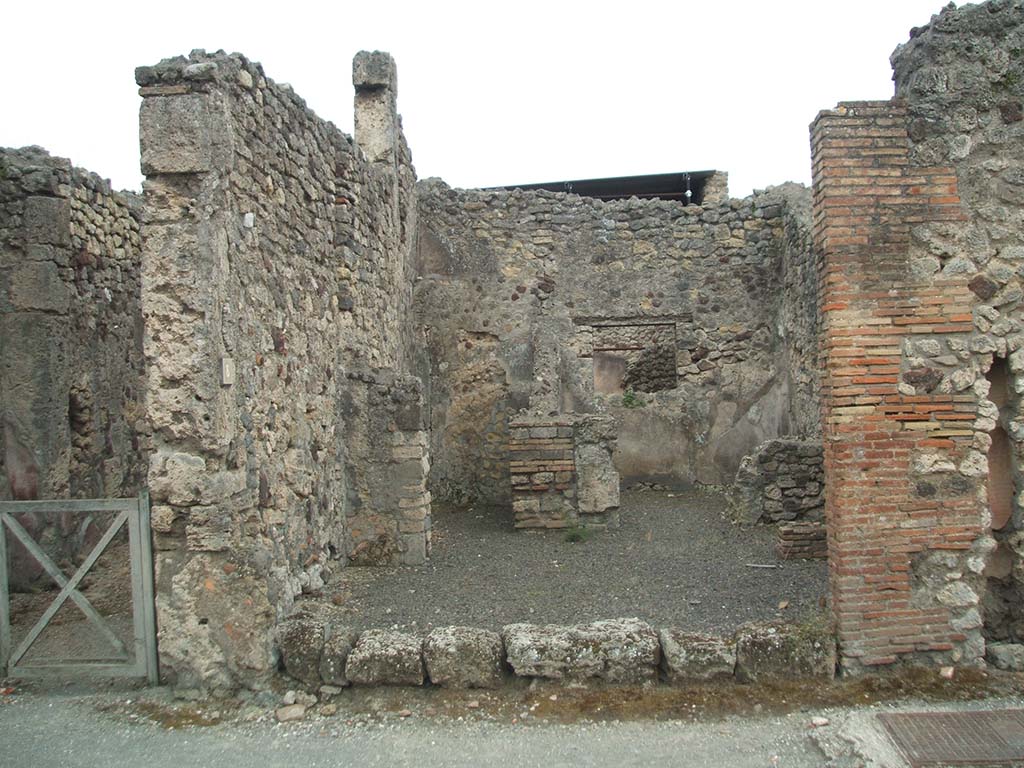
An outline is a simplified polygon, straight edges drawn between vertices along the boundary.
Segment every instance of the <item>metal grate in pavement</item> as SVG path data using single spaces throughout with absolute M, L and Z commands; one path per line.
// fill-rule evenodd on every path
M 932 713 L 888 713 L 877 715 L 894 742 L 913 768 L 929 768 L 937 766 L 1024 766 L 1024 710 L 1009 710 Z

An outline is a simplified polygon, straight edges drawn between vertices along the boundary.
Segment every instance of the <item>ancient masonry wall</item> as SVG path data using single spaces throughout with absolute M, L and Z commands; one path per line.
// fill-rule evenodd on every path
M 822 447 L 820 442 L 789 439 L 773 439 L 764 443 L 743 459 L 736 477 L 736 491 L 743 521 L 747 523 L 767 522 L 822 521 L 824 510 L 824 477 L 822 463 Z
M 988 639 L 1019 639 L 1020 601 L 1008 605 L 1021 560 L 1019 502 L 1012 500 L 1000 520 L 992 516 L 996 499 L 1013 499 L 1020 459 L 1019 392 L 1024 391 L 1019 263 L 1024 253 L 1024 125 L 1021 121 L 1024 33 L 1021 2 L 997 2 L 944 10 L 893 55 L 898 97 L 890 102 L 849 102 L 820 114 L 812 126 L 815 243 L 823 256 L 824 444 L 830 571 L 842 666 L 853 672 L 902 659 L 979 664 Z
M 606 416 L 589 415 L 535 416 L 520 414 L 509 422 L 510 438 L 509 442 L 513 521 L 516 528 L 560 528 L 580 526 L 595 528 L 617 527 L 619 521 L 619 478 L 613 463 L 616 432 L 614 421 Z
M 509 445 L 514 524 L 518 528 L 531 527 L 561 528 L 576 524 L 576 467 L 574 457 L 572 418 L 557 419 L 549 417 L 538 419 L 513 419 L 509 425 L 510 436 Z
M 509 422 L 520 413 L 535 417 L 600 413 L 617 420 L 615 466 L 625 484 L 642 480 L 672 483 L 731 484 L 741 458 L 765 439 L 793 433 L 793 370 L 804 349 L 787 356 L 780 307 L 785 262 L 790 265 L 786 280 L 796 282 L 814 262 L 799 233 L 809 226 L 792 220 L 808 213 L 807 190 L 791 184 L 740 201 L 712 195 L 700 207 L 659 200 L 602 201 L 552 192 L 453 190 L 436 181 L 421 183 L 415 309 L 417 322 L 427 329 L 427 356 L 420 362 L 423 379 L 431 381 L 428 402 L 433 466 L 430 481 L 433 494 L 453 499 L 509 500 Z M 807 340 L 814 334 L 813 307 L 805 307 L 796 336 Z M 816 397 L 806 374 L 796 385 L 804 408 Z
M 812 678 L 828 681 L 835 675 L 835 644 L 826 622 L 812 620 L 796 625 L 774 622 L 747 623 L 728 636 L 697 634 L 677 628 L 657 629 L 638 619 L 612 619 L 571 626 L 519 624 L 505 625 L 500 632 L 469 627 L 438 627 L 424 637 L 395 630 L 370 629 L 360 632 L 322 610 L 302 607 L 281 626 L 279 636 L 284 670 L 309 691 L 319 691 L 321 701 L 326 701 L 343 686 L 421 686 L 427 683 L 453 689 L 498 688 L 515 677 L 575 683 L 592 682 L 653 685 L 660 683 L 689 685 L 734 679 L 747 683 Z M 297 704 L 299 717 L 307 705 Z
M 145 200 L 143 302 L 152 453 L 149 470 L 157 548 L 157 598 L 161 659 L 172 682 L 213 688 L 263 679 L 274 667 L 271 628 L 300 591 L 316 591 L 334 561 L 422 562 L 429 545 L 429 502 L 419 382 L 405 373 L 412 338 L 409 240 L 414 224 L 413 174 L 395 108 L 394 64 L 386 54 L 360 54 L 355 61 L 357 143 L 314 115 L 289 88 L 269 81 L 261 67 L 239 55 L 198 53 L 136 70 L 142 96 L 141 137 Z
M 811 200 L 797 185 L 780 186 L 781 191 L 789 191 L 783 211 L 782 272 L 781 299 L 776 329 L 781 338 L 782 369 L 788 378 L 789 408 L 789 435 L 803 440 L 820 441 L 821 428 L 820 373 L 821 368 L 819 295 L 820 283 L 820 254 L 812 246 Z
M 145 474 L 145 456 L 138 437 L 142 396 L 142 335 L 139 311 L 140 283 L 139 201 L 133 194 L 113 192 L 107 182 L 35 147 L 0 151 L 0 398 L 2 409 L 0 499 L 130 496 L 138 492 Z M 96 534 L 94 527 L 61 515 L 48 518 L 23 516 L 21 522 L 55 559 L 74 558 Z M 40 565 L 14 545 L 12 576 L 15 588 L 26 587 L 42 575 Z

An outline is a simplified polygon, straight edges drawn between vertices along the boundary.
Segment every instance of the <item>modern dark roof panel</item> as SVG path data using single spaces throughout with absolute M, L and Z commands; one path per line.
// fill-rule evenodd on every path
M 692 192 L 689 202 L 699 203 L 703 196 L 703 189 L 707 179 L 713 175 L 714 171 L 693 172 L 681 172 L 651 175 L 576 180 L 510 185 L 491 188 L 496 189 L 544 190 L 569 193 L 604 200 L 627 199 L 634 196 L 641 199 L 654 198 L 687 202 L 686 189 Z

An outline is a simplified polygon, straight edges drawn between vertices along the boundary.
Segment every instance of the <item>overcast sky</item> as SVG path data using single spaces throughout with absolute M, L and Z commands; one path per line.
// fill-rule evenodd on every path
M 419 177 L 440 176 L 454 186 L 466 187 L 709 169 L 727 170 L 733 196 L 788 180 L 810 182 L 807 126 L 817 113 L 841 100 L 884 99 L 893 95 L 889 53 L 942 7 L 942 0 L 774 1 L 576 2 L 536 1 L 456 3 L 430 0 L 415 3 L 338 0 L 318 3 L 293 2 L 86 2 L 12 2 L 7 4 L 0 56 L 3 95 L 0 146 L 38 145 L 111 179 L 117 188 L 140 188 L 135 67 L 195 49 L 238 51 L 263 64 L 269 78 L 290 84 L 318 114 L 352 133 L 351 57 L 360 49 L 390 50 L 398 63 L 399 105 Z

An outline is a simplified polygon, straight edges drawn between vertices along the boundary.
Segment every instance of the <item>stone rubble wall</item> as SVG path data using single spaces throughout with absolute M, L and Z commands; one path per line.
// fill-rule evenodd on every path
M 1021 520 L 1018 500 L 1002 530 L 993 532 L 990 492 L 996 485 L 1016 482 L 1020 458 L 1019 393 L 1024 390 L 1020 358 L 1023 292 L 1018 266 L 1024 251 L 1024 59 L 1024 5 L 1018 0 L 994 0 L 984 4 L 945 8 L 892 54 L 897 97 L 889 102 L 847 102 L 820 114 L 811 128 L 814 173 L 815 245 L 823 255 L 824 435 L 830 572 L 842 666 L 851 673 L 900 661 L 974 665 L 982 663 L 988 638 L 1011 635 L 1020 612 L 1013 585 L 988 575 L 1001 549 L 1012 573 L 1020 562 L 1020 548 L 1013 548 Z M 989 455 L 999 427 L 1011 435 L 1010 476 L 997 477 Z M 1000 408 L 987 375 L 1002 357 L 1008 359 L 1010 399 Z
M 140 433 L 142 410 L 142 336 L 140 318 L 140 202 L 132 193 L 113 191 L 106 181 L 36 147 L 0 150 L 0 346 L 4 350 L 0 377 L 0 441 L 0 499 L 124 497 L 138 494 L 145 474 L 146 458 Z M 21 524 L 59 562 L 84 556 L 83 548 L 97 540 L 103 517 L 57 516 L 21 516 Z M 43 576 L 41 568 L 18 544 L 12 547 L 12 583 L 17 588 L 27 587 Z
M 790 424 L 788 434 L 803 440 L 821 440 L 821 350 L 820 345 L 821 319 L 819 298 L 821 278 L 820 253 L 813 249 L 810 202 L 802 186 L 786 184 L 778 188 L 785 196 L 786 204 L 783 210 L 782 290 L 778 321 L 778 333 L 785 339 L 782 345 L 783 367 L 788 380 Z
M 281 625 L 278 641 L 285 672 L 311 689 L 333 696 L 341 686 L 420 685 L 431 684 L 454 688 L 497 688 L 514 678 L 542 679 L 574 683 L 649 684 L 690 684 L 701 681 L 734 679 L 750 683 L 804 678 L 833 679 L 836 665 L 835 642 L 825 622 L 813 620 L 800 625 L 777 622 L 746 623 L 729 636 L 694 634 L 673 627 L 659 631 L 639 619 L 613 619 L 572 626 L 517 624 L 502 627 L 501 633 L 468 627 L 441 627 L 423 637 L 399 631 L 374 629 L 359 632 L 319 611 L 298 612 Z
M 781 312 L 784 262 L 792 263 L 788 279 L 798 281 L 812 262 L 809 254 L 797 254 L 802 241 L 792 220 L 808 216 L 808 205 L 791 203 L 808 192 L 797 185 L 760 192 L 742 201 L 714 195 L 702 206 L 655 200 L 603 201 L 547 191 L 453 190 L 436 180 L 421 182 L 414 316 L 427 332 L 428 405 L 433 465 L 430 481 L 435 497 L 508 502 L 509 420 L 524 409 L 533 415 L 602 413 L 614 416 L 619 426 L 614 464 L 625 482 L 731 483 L 741 458 L 766 439 L 794 433 L 791 372 L 803 350 L 785 361 L 785 316 Z M 808 408 L 816 389 L 800 380 L 801 407 Z M 795 336 L 804 339 L 815 331 L 807 318 Z
M 964 221 L 927 223 L 911 228 L 910 266 L 922 283 L 940 285 L 944 278 L 966 287 L 971 327 L 958 334 L 946 328 L 927 337 L 906 337 L 900 354 L 902 387 L 919 395 L 952 396 L 955 412 L 944 414 L 947 429 L 961 434 L 951 439 L 972 443 L 966 456 L 944 444 L 922 445 L 912 458 L 916 496 L 929 500 L 946 495 L 974 494 L 976 514 L 982 531 L 970 550 L 938 568 L 923 562 L 918 583 L 936 594 L 948 588 L 938 580 L 975 570 L 980 555 L 985 560 L 984 583 L 969 579 L 980 603 L 964 591 L 965 606 L 956 626 L 967 625 L 971 651 L 980 653 L 975 625 L 982 620 L 985 641 L 1024 642 L 1024 518 L 1021 505 L 1021 463 L 1024 458 L 1024 423 L 1020 396 L 1024 389 L 1024 288 L 1021 276 L 1024 240 L 1024 4 L 1018 0 L 994 0 L 981 6 L 943 10 L 892 55 L 897 97 L 906 101 L 911 164 L 950 166 L 955 173 Z M 996 497 L 1005 483 L 1009 497 L 1008 518 L 996 519 Z M 1007 380 L 997 383 L 991 376 L 1000 368 Z
M 353 69 L 364 143 L 376 147 L 371 160 L 353 140 L 313 114 L 290 88 L 267 79 L 261 67 L 240 55 L 197 51 L 135 72 L 143 100 L 140 121 L 145 200 L 143 299 L 152 452 L 148 480 L 153 496 L 161 657 L 168 679 L 182 686 L 223 687 L 257 683 L 273 672 L 274 654 L 270 630 L 301 592 L 318 591 L 329 569 L 348 562 L 421 562 L 428 550 L 429 516 L 419 382 L 407 374 L 412 355 L 410 246 L 416 211 L 409 154 L 394 114 L 381 151 L 360 112 L 370 92 L 394 106 L 393 62 L 384 54 L 359 54 Z
M 346 546 L 347 562 L 352 565 L 416 565 L 424 562 L 430 551 L 430 495 L 426 488 L 429 468 L 428 440 L 424 429 L 421 384 L 416 377 L 392 375 L 378 371 L 373 374 L 349 373 L 349 390 L 343 394 L 338 416 L 346 426 L 350 455 L 347 465 Z
M 741 520 L 748 524 L 763 522 L 772 523 L 795 521 L 822 521 L 824 513 L 824 478 L 821 443 L 788 439 L 776 439 L 760 444 L 754 452 L 743 459 L 735 481 Z

